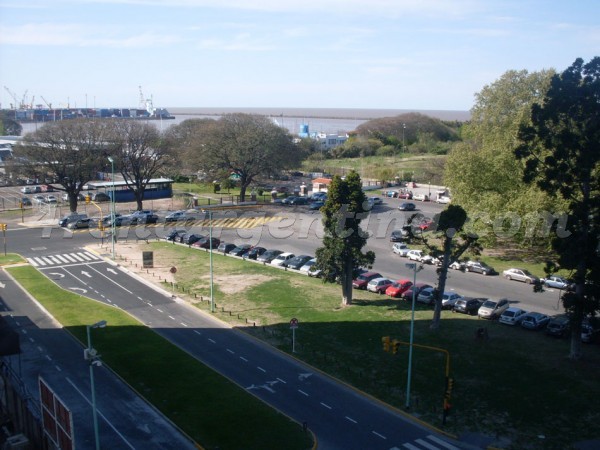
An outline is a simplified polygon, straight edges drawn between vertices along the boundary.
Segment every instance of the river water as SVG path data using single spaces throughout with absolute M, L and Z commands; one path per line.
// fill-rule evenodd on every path
M 302 125 L 308 125 L 310 132 L 321 132 L 329 134 L 344 134 L 354 130 L 361 124 L 372 119 L 386 117 L 392 117 L 402 114 L 413 112 L 418 112 L 436 118 L 449 121 L 464 121 L 469 120 L 471 114 L 467 111 L 379 109 L 349 109 L 327 108 L 220 108 L 193 108 L 171 107 L 167 110 L 176 118 L 169 120 L 155 120 L 149 121 L 163 131 L 173 125 L 179 124 L 185 120 L 190 119 L 210 118 L 217 119 L 225 114 L 238 112 L 264 115 L 271 118 L 274 122 L 287 129 L 294 135 L 298 134 Z M 23 123 L 23 134 L 34 131 L 43 124 L 40 123 Z

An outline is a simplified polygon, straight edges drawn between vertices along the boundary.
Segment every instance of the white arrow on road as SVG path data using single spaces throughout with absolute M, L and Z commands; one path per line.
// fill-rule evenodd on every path
M 92 276 L 89 272 L 83 271 L 81 271 L 81 273 L 89 278 L 92 278 Z
M 57 276 L 61 278 L 65 277 L 65 275 L 61 273 L 60 273 L 52 272 L 54 273 L 49 273 L 49 275 L 52 275 Z
M 299 381 L 303 381 L 313 375 L 311 374 L 313 373 L 301 373 L 300 375 L 299 373 L 298 379 Z
M 110 272 L 114 274 L 118 274 L 117 273 L 114 269 L 109 268 L 105 269 L 109 272 Z
M 87 293 L 87 290 L 80 288 L 74 287 L 70 287 L 68 288 L 75 291 L 79 291 L 83 294 Z
M 6 283 L 0 282 L 0 288 L 5 288 L 6 285 L 4 284 Z

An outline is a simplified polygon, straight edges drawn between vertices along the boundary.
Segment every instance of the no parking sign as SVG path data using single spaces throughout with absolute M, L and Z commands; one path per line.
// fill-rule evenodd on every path
M 295 350 L 295 331 L 298 327 L 298 319 L 296 318 L 292 318 L 290 321 L 290 328 L 292 331 L 292 351 L 294 354 Z

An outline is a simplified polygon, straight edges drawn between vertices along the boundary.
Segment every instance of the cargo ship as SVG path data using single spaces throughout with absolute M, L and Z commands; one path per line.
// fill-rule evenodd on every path
M 164 120 L 175 119 L 175 116 L 171 115 L 167 109 L 163 108 L 142 109 L 134 108 L 35 108 L 31 109 L 20 109 L 12 111 L 17 122 L 45 122 L 81 118 L 116 118 L 146 120 Z

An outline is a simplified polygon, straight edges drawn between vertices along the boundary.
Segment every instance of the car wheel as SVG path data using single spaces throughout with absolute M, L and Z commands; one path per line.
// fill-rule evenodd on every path
M 467 267 L 465 267 L 465 272 L 469 272 L 471 270 Z
M 483 271 L 482 273 L 485 277 L 486 275 L 487 277 L 488 273 L 487 271 Z
M 505 278 L 506 279 L 510 281 L 511 280 L 512 280 L 511 276 L 510 275 L 506 275 Z
M 526 284 L 531 284 L 532 280 L 531 282 L 531 279 L 528 278 L 525 280 Z

